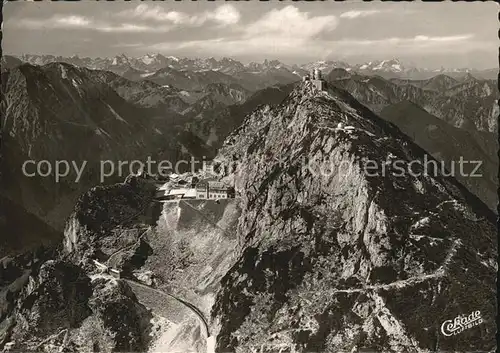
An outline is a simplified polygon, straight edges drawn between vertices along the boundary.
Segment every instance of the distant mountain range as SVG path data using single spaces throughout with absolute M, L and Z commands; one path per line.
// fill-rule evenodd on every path
M 281 71 L 281 74 L 301 76 L 312 69 L 318 68 L 326 73 L 336 68 L 341 68 L 364 75 L 379 75 L 388 78 L 427 79 L 438 74 L 446 74 L 455 78 L 460 78 L 470 73 L 479 79 L 495 79 L 498 74 L 498 69 L 477 70 L 472 68 L 450 69 L 443 68 L 437 69 L 419 68 L 412 66 L 404 65 L 399 59 L 378 60 L 360 64 L 350 64 L 343 61 L 319 61 L 298 65 L 288 65 L 276 60 L 266 60 L 261 63 L 252 62 L 246 65 L 236 60 L 229 58 L 223 58 L 218 60 L 214 58 L 180 58 L 173 56 L 165 56 L 161 54 L 148 54 L 138 57 L 130 57 L 123 54 L 108 58 L 94 58 L 74 56 L 68 57 L 49 55 L 38 55 L 27 54 L 17 57 L 5 56 L 7 62 L 3 63 L 8 66 L 16 65 L 19 61 L 30 63 L 36 65 L 42 65 L 53 62 L 65 62 L 77 66 L 112 71 L 129 78 L 143 78 L 154 74 L 157 70 L 170 69 L 184 71 L 214 71 L 233 76 L 253 74 L 261 74 L 273 70 Z

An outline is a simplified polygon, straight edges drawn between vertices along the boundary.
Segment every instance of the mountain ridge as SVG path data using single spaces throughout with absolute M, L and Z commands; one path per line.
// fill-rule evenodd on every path
M 297 71 L 301 76 L 313 69 L 319 69 L 326 72 L 336 68 L 343 68 L 349 71 L 355 71 L 365 75 L 379 74 L 389 78 L 399 77 L 410 79 L 427 79 L 438 74 L 446 74 L 458 78 L 464 78 L 471 74 L 490 79 L 497 78 L 498 69 L 489 69 L 479 70 L 471 68 L 451 69 L 442 68 L 438 69 L 417 68 L 411 65 L 406 66 L 398 59 L 375 60 L 360 64 L 349 64 L 344 61 L 322 60 L 301 64 L 294 64 L 288 65 L 276 60 L 265 59 L 262 63 L 252 62 L 246 65 L 236 60 L 225 57 L 220 59 L 210 58 L 179 58 L 171 56 L 165 56 L 158 53 L 154 54 L 150 53 L 139 57 L 129 57 L 123 54 L 108 58 L 81 58 L 77 56 L 68 57 L 49 55 L 36 55 L 24 54 L 15 58 L 34 64 L 41 65 L 55 61 L 64 61 L 79 66 L 85 66 L 91 68 L 122 72 L 128 67 L 141 71 L 151 72 L 168 67 L 179 70 L 188 70 L 192 71 L 203 70 L 215 70 L 231 75 L 239 72 L 264 71 L 271 68 L 280 68 L 292 72 Z
M 393 124 L 382 120 L 344 91 L 333 88 L 327 92 L 319 92 L 306 84 L 301 84 L 279 106 L 257 110 L 226 141 L 217 159 L 222 163 L 239 162 L 238 170 L 228 173 L 241 197 L 242 214 L 238 230 L 240 241 L 239 259 L 224 278 L 212 314 L 218 328 L 217 350 L 250 352 L 255 347 L 294 349 L 308 351 L 378 351 L 478 350 L 494 348 L 494 297 L 496 239 L 494 214 L 475 196 L 454 179 L 437 176 L 385 175 L 367 176 L 358 164 L 364 157 L 382 163 L 388 159 L 419 160 L 427 153 L 417 146 Z M 463 312 L 469 313 L 476 309 L 488 316 L 486 325 L 477 327 L 451 339 L 439 335 L 439 324 Z M 343 173 L 337 168 L 326 178 L 300 165 L 301 158 L 326 157 L 337 156 L 334 166 L 338 168 L 341 161 L 350 162 L 352 167 Z M 463 286 L 470 288 L 474 282 L 476 301 L 462 290 Z M 336 126 L 341 122 L 354 128 L 348 131 Z

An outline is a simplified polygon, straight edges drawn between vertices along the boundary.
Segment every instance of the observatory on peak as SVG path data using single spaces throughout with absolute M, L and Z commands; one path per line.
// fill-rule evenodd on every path
M 311 81 L 314 87 L 315 86 L 318 90 L 325 91 L 326 89 L 326 81 L 322 78 L 322 74 L 321 70 L 317 69 L 312 69 L 310 75 L 307 75 L 303 77 L 303 81 Z

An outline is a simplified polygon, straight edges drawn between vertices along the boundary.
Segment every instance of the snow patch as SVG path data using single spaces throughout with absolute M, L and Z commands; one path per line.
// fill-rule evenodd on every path
M 207 139 L 206 143 L 208 146 L 212 146 L 213 144 L 219 140 L 218 136 L 216 132 L 216 129 L 212 127 L 210 130 L 210 133 Z
M 146 55 L 139 59 L 144 63 L 144 64 L 149 65 L 155 61 L 155 57 L 154 56 Z
M 95 131 L 96 135 L 100 136 L 104 136 L 103 135 L 109 138 L 111 138 L 110 134 L 105 131 L 104 130 L 100 128 L 96 128 Z
M 483 92 L 486 96 L 490 96 L 492 93 L 492 91 L 490 87 L 486 82 L 483 87 Z
M 394 70 L 395 71 L 402 71 L 401 65 L 399 64 L 394 64 L 391 66 Z
M 415 222 L 411 227 L 411 229 L 414 230 L 428 225 L 430 221 L 429 217 L 425 217 Z
M 71 80 L 74 87 L 78 89 L 79 87 L 79 86 L 75 79 L 73 77 Z
M 65 69 L 64 65 L 60 64 L 59 66 L 61 73 L 63 79 L 67 79 L 68 78 L 66 68 Z
M 110 105 L 106 103 L 107 106 L 111 112 L 115 117 L 118 120 L 127 124 L 129 123 L 121 117 Z

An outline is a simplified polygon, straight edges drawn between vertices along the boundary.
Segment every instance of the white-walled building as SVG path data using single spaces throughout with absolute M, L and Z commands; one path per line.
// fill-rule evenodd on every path
M 312 80 L 311 80 L 313 84 L 317 89 L 322 91 L 326 90 L 326 81 L 322 78 L 322 74 L 320 70 L 318 69 L 314 69 L 312 73 Z
M 235 198 L 234 189 L 223 182 L 218 181 L 213 178 L 209 179 L 205 179 L 196 183 L 196 185 L 192 184 L 188 185 L 191 187 L 177 185 L 173 186 L 169 181 L 158 188 L 156 194 L 157 198 L 165 200 L 188 199 L 203 199 L 214 200 L 230 198 Z
M 225 183 L 213 180 L 204 180 L 199 182 L 196 186 L 196 198 L 201 199 L 222 199 L 234 197 L 231 192 L 231 188 L 225 184 Z
M 168 183 L 166 183 L 158 189 L 156 196 L 156 197 L 164 199 L 183 199 L 188 198 L 195 199 L 197 195 L 196 190 L 195 188 L 169 188 Z

